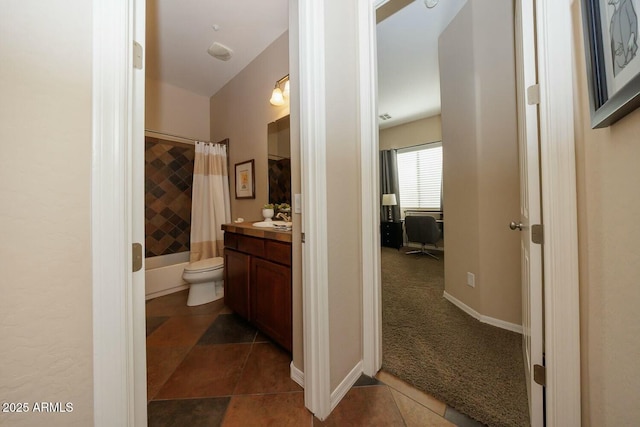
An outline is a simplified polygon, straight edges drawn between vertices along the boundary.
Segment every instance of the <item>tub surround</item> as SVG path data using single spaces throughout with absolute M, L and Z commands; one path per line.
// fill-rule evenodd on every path
M 145 140 L 145 242 L 146 258 L 189 251 L 190 245 L 191 198 L 195 149 L 193 145 L 184 144 L 152 137 L 146 135 Z
M 167 255 L 150 257 L 145 259 L 145 299 L 147 300 L 183 290 L 188 288 L 188 284 L 181 278 L 185 267 L 189 264 L 189 251 Z
M 224 297 L 225 305 L 257 327 L 288 351 L 292 351 L 292 292 L 291 269 L 291 232 L 273 231 L 255 227 L 248 223 L 223 224 L 224 236 Z

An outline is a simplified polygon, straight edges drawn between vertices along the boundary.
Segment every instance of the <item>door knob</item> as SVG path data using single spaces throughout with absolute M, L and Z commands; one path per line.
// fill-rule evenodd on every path
M 523 224 L 520 222 L 516 223 L 515 221 L 511 221 L 510 225 L 509 223 L 509 228 L 512 230 L 522 230 L 523 228 Z

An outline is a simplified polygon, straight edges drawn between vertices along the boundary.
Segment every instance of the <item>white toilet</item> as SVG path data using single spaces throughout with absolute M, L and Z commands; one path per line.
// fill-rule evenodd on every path
M 190 286 L 187 304 L 189 306 L 194 306 L 208 303 L 222 298 L 224 294 L 223 282 L 224 260 L 221 256 L 202 260 L 191 263 L 185 268 L 182 277 Z

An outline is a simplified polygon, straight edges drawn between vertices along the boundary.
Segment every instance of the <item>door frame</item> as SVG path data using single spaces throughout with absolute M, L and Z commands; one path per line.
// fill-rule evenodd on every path
M 96 427 L 117 425 L 124 426 L 146 425 L 146 361 L 144 311 L 144 270 L 132 273 L 132 242 L 139 241 L 143 228 L 143 212 L 139 210 L 141 201 L 134 200 L 140 190 L 139 178 L 144 171 L 139 162 L 144 149 L 140 144 L 136 147 L 134 142 L 143 140 L 144 116 L 144 71 L 133 69 L 133 41 L 137 40 L 144 46 L 145 0 L 93 0 L 93 29 L 92 160 L 91 205 L 93 320 L 93 396 L 94 423 Z
M 545 400 L 547 425 L 577 426 L 581 425 L 580 382 L 580 344 L 577 203 L 575 160 L 573 75 L 575 74 L 573 60 L 568 67 L 557 67 L 559 63 L 567 63 L 567 59 L 573 57 L 572 34 L 571 0 L 536 0 L 536 15 L 538 75 L 540 89 L 540 148 L 542 213 L 544 232 L 543 260 L 544 340 L 546 375 Z
M 363 373 L 373 377 L 382 367 L 382 312 L 380 242 L 380 205 L 379 144 L 377 88 L 377 67 L 376 10 L 390 0 L 361 0 L 358 5 L 359 55 L 359 71 L 361 158 L 360 162 L 361 168 L 362 243 L 363 317 L 362 325 L 363 331 Z
M 537 0 L 536 5 L 537 53 L 540 91 L 540 144 L 542 215 L 544 227 L 544 300 L 546 384 L 546 425 L 580 426 L 580 340 L 579 321 L 577 219 L 573 101 L 573 63 L 567 59 L 573 56 L 571 33 L 567 28 L 572 28 L 571 11 L 571 0 Z M 367 197 L 364 183 L 370 178 L 378 155 L 377 123 L 371 119 L 377 103 L 376 76 L 375 66 L 367 68 L 366 64 L 375 64 L 375 34 L 363 19 L 370 15 L 365 4 L 359 2 L 361 20 L 359 28 L 360 58 L 360 88 L 367 99 L 361 99 L 360 118 L 363 138 L 370 137 L 369 144 L 363 139 L 361 156 L 363 189 L 362 202 L 363 234 L 379 232 L 375 226 L 379 218 L 378 197 Z M 363 282 L 363 365 L 370 376 L 381 368 L 381 302 L 379 273 L 377 278 Z M 380 260 L 368 255 L 363 249 L 363 278 L 371 271 L 380 272 Z M 572 66 L 559 67 L 551 65 L 568 61 Z M 365 95 L 368 89 L 373 96 Z M 376 5 L 379 1 L 371 0 Z
M 297 14 L 299 81 L 299 96 L 301 175 L 303 199 L 302 219 L 304 234 L 302 249 L 302 266 L 303 334 L 305 406 L 323 421 L 331 411 L 329 324 L 329 293 L 328 264 L 326 170 L 326 134 L 324 1 L 298 0 Z

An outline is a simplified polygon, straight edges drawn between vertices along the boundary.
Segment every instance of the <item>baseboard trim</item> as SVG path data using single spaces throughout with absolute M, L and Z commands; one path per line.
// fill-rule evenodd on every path
M 159 297 L 167 295 L 184 290 L 189 289 L 189 284 L 184 284 L 186 285 L 182 285 L 175 287 L 170 288 L 148 294 L 145 296 L 145 300 L 150 300 Z
M 481 322 L 507 330 L 521 334 L 523 333 L 522 325 L 515 324 L 498 319 L 483 315 L 479 313 L 475 310 L 456 298 L 444 291 L 443 297 L 460 309 L 471 316 L 475 318 Z
M 292 361 L 290 365 L 290 378 L 304 389 L 304 372 L 297 368 Z
M 349 373 L 331 394 L 330 400 L 331 408 L 331 412 L 339 404 L 342 399 L 357 381 L 360 377 L 363 371 L 363 363 L 361 359 L 354 367 Z

